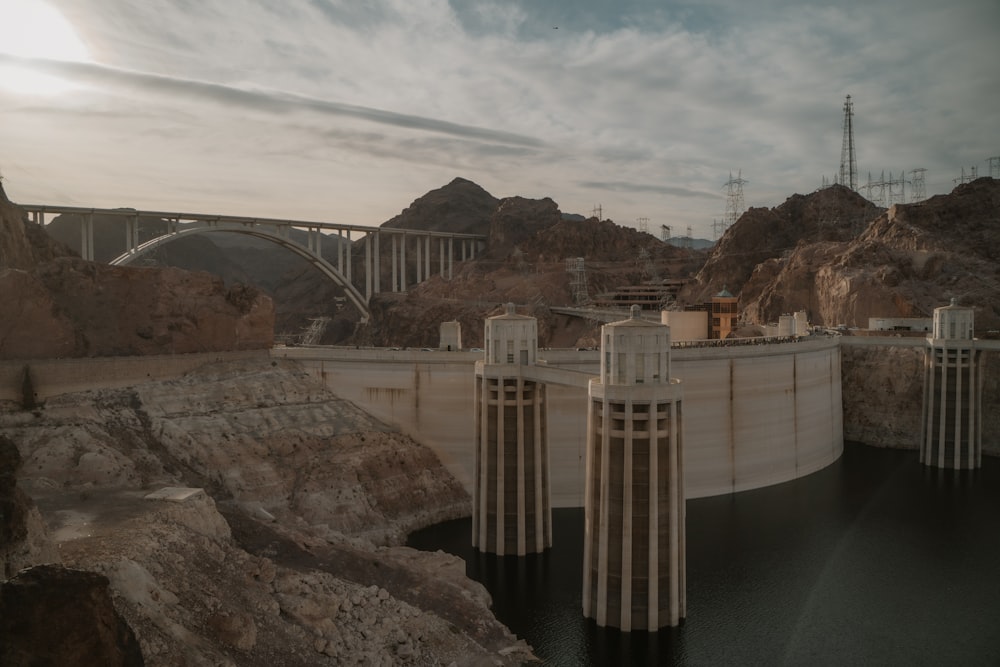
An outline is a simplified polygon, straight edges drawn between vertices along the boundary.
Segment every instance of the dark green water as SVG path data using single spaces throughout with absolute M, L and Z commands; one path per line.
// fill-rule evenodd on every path
M 470 549 L 470 519 L 441 523 L 412 535 L 409 544 L 420 549 L 442 549 L 466 559 L 468 575 L 484 584 L 493 595 L 495 615 L 534 647 L 537 656 L 554 665 L 1000 665 L 1000 460 L 985 457 L 982 470 L 957 473 L 924 468 L 913 451 L 882 450 L 849 443 L 839 462 L 806 478 L 756 491 L 687 501 L 688 615 L 684 625 L 654 633 L 605 631 L 581 616 L 583 509 L 554 510 L 554 547 L 543 555 L 522 558 L 489 556 Z

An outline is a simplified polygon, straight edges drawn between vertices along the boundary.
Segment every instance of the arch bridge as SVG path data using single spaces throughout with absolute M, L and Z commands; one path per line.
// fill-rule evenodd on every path
M 390 244 L 391 281 L 387 291 L 399 292 L 432 276 L 433 257 L 436 253 L 437 272 L 442 278 L 451 279 L 457 249 L 461 261 L 474 258 L 485 244 L 486 237 L 482 235 L 283 219 L 124 209 L 106 209 L 37 204 L 19 205 L 29 213 L 32 221 L 44 227 L 47 215 L 72 215 L 79 225 L 81 257 L 94 262 L 94 217 L 121 221 L 125 242 L 125 251 L 110 261 L 111 265 L 127 265 L 152 250 L 183 236 L 220 232 L 244 234 L 274 243 L 304 258 L 328 278 L 345 290 L 347 297 L 367 320 L 370 314 L 367 303 L 373 295 L 384 291 L 381 278 L 382 244 L 386 238 Z M 140 240 L 140 219 L 161 219 L 164 231 L 151 238 Z M 360 275 L 356 276 L 352 250 L 356 241 L 363 241 L 364 254 Z M 322 249 L 323 241 L 335 243 L 336 260 L 332 262 L 323 257 Z M 305 232 L 305 244 L 293 237 L 292 229 Z M 415 255 L 412 262 L 407 261 L 407 247 Z

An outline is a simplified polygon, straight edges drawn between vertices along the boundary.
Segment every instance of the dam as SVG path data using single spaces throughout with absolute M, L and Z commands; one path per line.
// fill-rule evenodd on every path
M 814 472 L 836 461 L 843 451 L 840 348 L 838 336 L 812 336 L 777 342 L 743 345 L 676 346 L 672 351 L 673 375 L 683 382 L 685 399 L 685 497 L 697 498 L 748 490 L 788 481 Z M 482 351 L 393 350 L 326 347 L 289 347 L 272 349 L 273 357 L 294 359 L 331 390 L 432 448 L 471 495 L 474 490 L 475 448 L 475 362 L 483 359 Z M 597 350 L 538 350 L 537 378 L 546 380 L 546 390 L 552 507 L 583 507 L 584 496 L 587 418 L 587 380 L 599 374 L 600 354 Z

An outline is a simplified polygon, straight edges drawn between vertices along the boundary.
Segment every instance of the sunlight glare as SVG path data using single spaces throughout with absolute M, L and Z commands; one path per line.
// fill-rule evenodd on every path
M 0 53 L 22 58 L 35 58 L 68 61 L 89 61 L 90 57 L 87 49 L 73 27 L 58 10 L 40 0 L 3 0 L 0 4 Z M 0 63 L 0 86 L 14 93 L 33 94 L 52 94 L 64 92 L 78 88 L 76 84 L 58 77 L 33 70 L 29 65 Z

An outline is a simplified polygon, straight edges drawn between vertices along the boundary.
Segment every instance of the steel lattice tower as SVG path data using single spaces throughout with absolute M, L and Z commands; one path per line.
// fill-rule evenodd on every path
M 925 174 L 927 170 L 924 168 L 918 168 L 910 171 L 911 179 L 911 189 L 910 202 L 916 202 L 923 201 L 926 197 Z
M 996 179 L 1000 179 L 1000 157 L 988 157 L 989 173 L 989 177 Z
M 849 187 L 853 191 L 857 191 L 857 165 L 853 126 L 853 104 L 848 94 L 844 105 L 843 140 L 839 179 L 841 184 Z
M 723 232 L 736 223 L 739 217 L 744 211 L 744 204 L 743 185 L 749 182 L 741 177 L 741 169 L 738 173 L 737 178 L 733 178 L 731 173 L 728 181 L 724 184 L 727 189 L 727 207 L 725 216 L 723 221 L 722 232 Z

